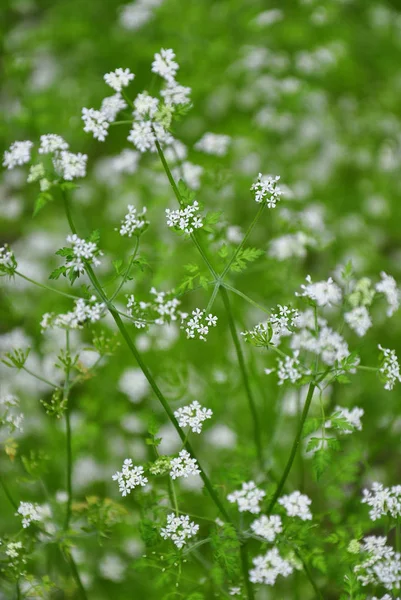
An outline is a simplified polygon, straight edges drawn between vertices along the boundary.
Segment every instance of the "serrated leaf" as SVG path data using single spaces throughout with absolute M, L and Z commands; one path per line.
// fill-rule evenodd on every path
M 332 454 L 330 450 L 322 449 L 314 453 L 312 460 L 314 473 L 317 480 L 319 480 L 322 475 L 327 469 L 330 465 L 332 461 Z
M 62 249 L 57 250 L 55 254 L 64 257 L 71 258 L 73 257 L 73 253 L 72 249 L 67 247 L 60 248 Z
M 240 250 L 231 265 L 230 270 L 234 272 L 240 272 L 246 269 L 247 263 L 253 262 L 263 254 L 264 254 L 264 251 L 256 248 L 245 248 Z
M 310 434 L 317 431 L 319 428 L 321 424 L 321 419 L 315 418 L 311 418 L 307 419 L 304 425 L 302 435 L 304 438 L 308 436 Z
M 51 194 L 47 193 L 41 193 L 37 198 L 34 205 L 33 216 L 34 218 L 40 211 L 48 202 L 53 200 L 53 198 Z
M 94 243 L 98 243 L 100 239 L 100 232 L 97 228 L 97 230 L 94 230 L 90 235 L 88 239 L 88 241 Z
M 191 273 L 195 273 L 198 272 L 199 268 L 196 264 L 191 264 L 191 263 L 184 266 L 185 270 L 186 270 Z
M 49 275 L 49 279 L 53 280 L 57 280 L 61 275 L 65 275 L 67 270 L 68 269 L 64 266 L 60 266 L 52 271 L 53 272 Z
M 121 268 L 123 264 L 123 260 L 121 259 L 117 259 L 113 261 L 112 260 L 112 264 L 117 274 L 120 274 Z
M 228 255 L 228 247 L 225 243 L 219 250 L 218 253 L 221 258 L 226 258 Z

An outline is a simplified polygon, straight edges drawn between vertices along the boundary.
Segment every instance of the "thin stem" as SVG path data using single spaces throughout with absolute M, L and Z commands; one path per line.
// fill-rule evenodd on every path
M 139 244 L 139 237 L 136 237 L 136 244 L 128 266 L 120 283 L 116 290 L 111 297 L 110 300 L 112 302 L 119 292 L 124 285 L 127 280 L 134 261 L 136 256 Z
M 23 370 L 33 377 L 39 380 L 56 389 L 58 389 L 59 386 L 58 385 L 51 382 L 45 378 L 33 372 L 29 369 L 27 367 L 23 366 L 22 369 Z
M 18 276 L 32 284 L 45 290 L 53 292 L 68 298 L 76 300 L 80 298 L 79 297 L 74 295 L 63 292 L 55 288 L 46 285 L 36 281 L 30 278 L 18 271 L 13 272 Z
M 80 593 L 82 600 L 88 600 L 88 596 L 87 595 L 81 579 L 79 573 L 77 566 L 73 557 L 71 553 L 69 552 L 68 551 L 67 557 L 67 561 L 69 564 L 74 578 Z
M 220 284 L 221 283 L 217 282 L 214 288 L 210 299 L 206 308 L 206 313 L 209 313 L 210 309 L 211 310 L 218 292 L 219 290 Z
M 72 440 L 70 416 L 70 408 L 68 399 L 70 388 L 70 370 L 69 355 L 70 351 L 69 338 L 69 331 L 66 330 L 66 361 L 65 377 L 63 397 L 67 403 L 67 407 L 65 412 L 66 432 L 66 442 L 67 474 L 67 493 L 68 497 L 67 500 L 65 521 L 64 526 L 64 530 L 68 530 L 71 517 L 72 493 Z
M 295 549 L 295 553 L 299 559 L 302 563 L 303 567 L 303 569 L 305 573 L 315 592 L 316 596 L 319 600 L 323 600 L 323 597 L 314 579 L 310 569 L 308 565 L 299 552 L 298 549 Z
M 0 483 L 3 490 L 8 500 L 12 506 L 15 510 L 18 510 L 18 505 L 11 494 L 6 483 L 5 482 L 2 476 L 0 476 Z
M 70 228 L 73 234 L 77 234 L 77 232 L 72 216 L 71 209 L 67 193 L 64 190 L 62 193 L 63 197 L 64 205 L 67 218 L 69 225 Z
M 267 513 L 270 515 L 277 501 L 281 494 L 290 472 L 300 443 L 304 424 L 308 414 L 315 389 L 315 383 L 310 383 L 306 399 L 301 417 L 296 436 L 294 440 L 290 455 L 283 474 L 271 501 L 268 508 Z
M 231 291 L 241 297 L 249 303 L 267 314 L 271 314 L 271 310 L 266 309 L 248 296 L 239 290 L 232 286 L 224 282 L 224 283 L 221 284 L 227 289 Z
M 20 600 L 21 599 L 21 595 L 20 590 L 19 581 L 17 581 L 16 584 L 16 596 L 17 600 Z
M 236 329 L 235 324 L 227 291 L 223 286 L 220 290 L 225 308 L 227 313 L 230 332 L 235 348 L 240 369 L 245 389 L 252 418 L 255 444 L 259 463 L 261 468 L 263 468 L 263 455 L 259 419 L 256 408 L 255 402 L 251 388 L 246 368 L 244 357 Z
M 257 212 L 252 222 L 248 228 L 242 241 L 235 251 L 231 258 L 228 262 L 220 276 L 221 279 L 224 279 L 225 275 L 226 275 L 235 259 L 244 246 L 251 233 L 260 217 L 265 207 L 265 203 L 261 203 Z
M 241 565 L 243 575 L 244 583 L 246 588 L 247 594 L 249 600 L 254 600 L 254 594 L 252 584 L 249 579 L 249 572 L 248 555 L 246 543 L 242 543 L 240 547 L 240 551 Z

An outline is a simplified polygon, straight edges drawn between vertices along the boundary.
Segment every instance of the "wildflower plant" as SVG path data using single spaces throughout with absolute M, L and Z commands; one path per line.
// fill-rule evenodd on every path
M 31 208 L 35 219 L 51 219 L 52 210 L 63 216 L 63 238 L 49 240 L 49 256 L 34 255 L 40 266 L 31 264 L 18 243 L 0 247 L 0 273 L 6 294 L 16 294 L 15 323 L 22 321 L 32 293 L 27 332 L 0 335 L 1 368 L 9 377 L 0 398 L 1 458 L 5 465 L 0 480 L 11 521 L 0 542 L 0 559 L 5 593 L 19 598 L 47 597 L 54 592 L 79 598 L 122 597 L 133 582 L 145 597 L 202 599 L 238 597 L 249 600 L 261 597 L 295 597 L 387 600 L 401 595 L 401 485 L 370 465 L 376 458 L 378 439 L 369 450 L 363 444 L 366 428 L 375 439 L 374 424 L 399 436 L 399 419 L 394 400 L 401 377 L 395 338 L 385 332 L 397 322 L 401 293 L 396 279 L 376 264 L 366 266 L 366 273 L 346 259 L 328 264 L 323 251 L 333 241 L 319 208 L 296 209 L 290 180 L 257 172 L 271 168 L 252 157 L 234 172 L 242 137 L 203 129 L 187 147 L 179 136 L 190 110 L 192 92 L 174 49 L 162 48 L 149 63 L 147 77 L 122 66 L 106 73 L 97 88 L 109 86 L 114 93 L 81 113 L 86 142 L 71 143 L 58 133 L 39 133 L 38 139 L 13 141 L 3 155 L 4 172 L 16 172 L 38 194 Z M 304 73 L 325 73 L 342 54 L 335 45 L 294 56 L 294 68 Z M 145 24 L 163 2 L 137 2 L 121 10 L 120 20 L 128 30 Z M 269 63 L 278 72 L 286 66 L 286 57 L 253 54 L 248 47 L 243 58 L 232 66 L 228 76 Z M 298 78 L 273 79 L 258 79 L 257 94 L 279 98 L 298 90 Z M 97 170 L 95 191 L 114 195 L 112 204 L 90 218 L 84 197 Z M 291 117 L 277 119 L 266 107 L 254 116 L 260 127 L 291 129 Z M 96 166 L 97 145 L 119 144 L 118 153 Z M 311 247 L 322 260 L 322 268 L 299 262 L 284 268 L 286 259 L 304 259 Z M 282 21 L 279 9 L 259 14 L 254 29 Z M 240 225 L 231 222 L 230 201 L 238 195 L 245 207 Z M 373 393 L 390 404 L 379 420 L 377 407 L 364 399 Z M 243 107 L 260 101 L 239 94 Z M 63 563 L 53 562 L 50 548 L 57 548 Z M 110 163 L 116 180 L 101 171 Z M 218 166 L 219 160 L 231 165 L 234 173 Z M 302 197 L 302 182 L 292 182 Z M 202 166 L 189 162 L 200 155 Z

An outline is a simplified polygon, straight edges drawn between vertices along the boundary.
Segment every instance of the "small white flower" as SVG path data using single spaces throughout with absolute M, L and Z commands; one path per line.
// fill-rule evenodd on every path
M 178 70 L 179 66 L 174 60 L 175 54 L 172 49 L 161 49 L 160 53 L 156 53 L 154 56 L 154 60 L 152 64 L 152 72 L 156 73 L 169 82 L 173 81 Z
M 134 101 L 134 110 L 133 114 L 139 121 L 145 117 L 153 118 L 156 113 L 158 109 L 159 102 L 158 98 L 152 97 L 145 90 L 145 92 L 138 94 Z
M 286 577 L 290 575 L 293 571 L 293 567 L 290 562 L 281 557 L 277 548 L 273 548 L 264 555 L 259 555 L 253 559 L 253 567 L 249 572 L 249 578 L 252 583 L 262 583 L 268 585 L 274 585 L 276 580 L 279 575 Z
M 388 303 L 387 316 L 390 317 L 398 310 L 400 303 L 401 293 L 394 278 L 388 275 L 383 271 L 381 274 L 382 282 L 377 283 L 375 287 L 377 291 L 384 294 Z
M 135 234 L 141 232 L 145 226 L 149 224 L 145 217 L 147 210 L 145 206 L 140 213 L 133 205 L 128 205 L 128 212 L 125 216 L 123 220 L 119 231 L 121 236 L 126 236 L 131 237 Z
M 197 464 L 197 460 L 191 457 L 189 453 L 184 449 L 180 451 L 180 452 L 178 457 L 171 460 L 170 467 L 170 475 L 173 480 L 179 477 L 184 477 L 186 478 L 190 475 L 196 475 L 200 473 L 200 469 L 199 469 Z
M 153 131 L 152 126 L 150 121 L 143 121 L 141 122 L 135 122 L 131 130 L 127 139 L 134 144 L 135 147 L 142 153 L 148 150 L 152 152 L 156 151 L 155 143 L 156 139 Z
M 350 311 L 344 314 L 344 318 L 350 327 L 358 336 L 363 337 L 372 325 L 372 321 L 369 314 L 368 309 L 364 306 L 359 307 L 355 307 Z
M 44 154 L 53 153 L 57 151 L 68 150 L 69 146 L 67 142 L 60 136 L 56 134 L 45 134 L 40 137 L 40 142 L 39 153 Z
M 193 313 L 190 316 L 185 313 L 181 313 L 181 329 L 185 329 L 187 339 L 193 339 L 197 338 L 206 342 L 206 338 L 209 333 L 209 326 L 216 326 L 217 322 L 217 318 L 210 314 L 206 318 L 205 311 L 198 308 L 191 312 Z
M 20 502 L 17 512 L 14 515 L 22 517 L 22 524 L 23 528 L 29 527 L 32 522 L 40 522 L 42 519 L 42 513 L 40 505 L 28 502 Z
M 241 489 L 234 492 L 228 495 L 227 498 L 229 502 L 237 504 L 239 512 L 250 512 L 254 514 L 259 514 L 261 509 L 259 505 L 266 494 L 264 491 L 259 489 L 253 481 L 243 482 Z
M 117 92 L 121 92 L 124 87 L 128 86 L 130 82 L 134 79 L 135 75 L 128 69 L 117 68 L 114 72 L 111 72 L 104 75 L 104 79 L 107 84 Z
M 251 528 L 254 533 L 270 542 L 273 542 L 278 534 L 282 532 L 282 522 L 280 516 L 276 515 L 267 516 L 263 515 L 257 519 L 251 524 Z
M 218 156 L 223 156 L 227 153 L 231 140 L 230 136 L 226 135 L 216 134 L 208 132 L 204 134 L 200 140 L 194 145 L 195 149 L 208 154 Z
M 275 208 L 277 203 L 280 199 L 283 192 L 277 184 L 280 179 L 280 176 L 273 177 L 269 176 L 265 178 L 260 172 L 257 179 L 257 180 L 250 188 L 253 193 L 254 191 L 255 201 L 259 203 L 265 202 L 268 208 Z
M 195 400 L 190 404 L 176 410 L 174 414 L 182 428 L 189 426 L 194 433 L 200 434 L 201 432 L 204 421 L 212 417 L 212 410 L 201 406 L 199 402 Z
M 166 105 L 170 107 L 177 105 L 186 104 L 190 102 L 189 96 L 191 92 L 191 88 L 183 86 L 179 84 L 175 81 L 169 81 L 164 89 L 160 93 L 164 100 Z
M 86 171 L 87 155 L 79 153 L 75 154 L 67 151 L 61 151 L 61 153 L 56 155 L 53 160 L 53 163 L 56 170 L 65 180 L 70 181 L 76 178 L 80 178 L 85 177 Z
M 201 217 L 198 213 L 200 209 L 199 203 L 195 200 L 192 204 L 188 204 L 185 208 L 173 210 L 169 209 L 165 209 L 167 224 L 168 227 L 175 228 L 189 234 L 193 233 L 194 229 L 202 228 L 203 224 L 203 221 Z
M 380 345 L 378 346 L 382 353 L 382 357 L 381 364 L 379 371 L 382 375 L 385 381 L 385 386 L 384 386 L 386 390 L 392 390 L 396 382 L 401 382 L 400 368 L 398 360 L 395 351 L 390 349 L 384 348 Z
M 330 276 L 327 281 L 322 281 L 313 283 L 309 274 L 306 278 L 307 284 L 305 285 L 301 285 L 302 293 L 296 293 L 297 296 L 307 297 L 315 301 L 318 306 L 330 306 L 333 304 L 339 304 L 342 298 L 342 294 L 341 290 L 337 284 L 333 282 L 333 280 Z
M 102 102 L 100 111 L 105 117 L 109 122 L 114 122 L 118 113 L 126 108 L 127 108 L 127 104 L 120 94 L 119 92 L 114 95 L 109 97 L 104 98 Z
M 164 539 L 171 539 L 178 548 L 180 549 L 186 544 L 187 540 L 195 536 L 199 529 L 199 525 L 189 520 L 189 516 L 187 515 L 176 516 L 174 513 L 170 513 L 167 517 L 167 523 L 165 527 L 161 529 L 161 537 Z
M 302 520 L 312 520 L 312 515 L 309 506 L 311 505 L 311 501 L 309 497 L 303 494 L 298 491 L 294 491 L 292 494 L 283 496 L 279 498 L 278 503 L 284 507 L 286 511 L 288 516 L 293 517 L 298 517 Z
M 17 141 L 10 146 L 9 150 L 4 152 L 3 165 L 8 169 L 13 169 L 14 167 L 23 165 L 30 161 L 31 155 L 31 150 L 34 144 L 30 141 Z
M 88 109 L 83 107 L 82 112 L 82 119 L 85 125 L 84 130 L 86 132 L 92 132 L 95 139 L 97 139 L 100 141 L 105 141 L 105 139 L 108 134 L 108 129 L 110 124 L 104 113 L 101 111 L 96 110 L 92 108 Z
M 141 466 L 133 466 L 132 459 L 124 459 L 124 461 L 121 473 L 118 470 L 111 478 L 117 482 L 121 493 L 123 497 L 129 494 L 134 489 L 139 486 L 144 487 L 148 483 L 148 479 L 144 475 L 144 468 Z

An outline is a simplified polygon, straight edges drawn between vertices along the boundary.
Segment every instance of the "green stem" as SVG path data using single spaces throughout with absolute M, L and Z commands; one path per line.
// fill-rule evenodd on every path
M 20 271 L 15 271 L 14 273 L 18 276 L 32 284 L 36 286 L 51 292 L 56 293 L 65 297 L 76 300 L 80 298 L 79 297 L 74 295 L 63 292 L 52 287 L 41 283 L 34 280 L 19 272 Z
M 297 432 L 296 436 L 294 440 L 290 455 L 284 471 L 276 490 L 268 507 L 267 512 L 270 515 L 277 501 L 281 494 L 292 467 L 300 442 L 305 421 L 309 411 L 315 388 L 315 384 L 310 383 L 306 399 Z
M 19 581 L 17 581 L 16 584 L 16 596 L 17 600 L 20 600 L 21 599 L 21 595 L 20 590 Z
M 30 375 L 40 381 L 56 389 L 58 389 L 59 386 L 53 383 L 39 375 L 33 372 L 29 369 L 27 367 L 23 366 L 22 369 L 23 370 Z
M 75 581 L 79 590 L 82 600 L 88 600 L 88 596 L 87 595 L 81 579 L 79 573 L 77 566 L 73 557 L 71 553 L 69 551 L 67 554 L 67 561 L 69 564 Z
M 242 543 L 240 547 L 241 568 L 242 570 L 244 582 L 246 588 L 247 594 L 249 600 L 254 600 L 254 595 L 253 588 L 252 584 L 249 579 L 249 572 L 248 555 L 246 543 Z
M 126 282 L 136 256 L 139 244 L 139 237 L 136 237 L 136 243 L 135 248 L 130 260 L 129 264 L 119 285 L 116 290 L 113 294 L 110 299 L 110 302 L 112 302 Z
M 303 567 L 303 569 L 305 573 L 315 592 L 316 596 L 319 600 L 323 600 L 323 597 L 314 579 L 310 569 L 308 565 L 301 555 L 297 549 L 295 549 L 295 553 L 299 559 L 302 563 Z
M 217 282 L 213 290 L 212 294 L 205 311 L 208 314 L 212 308 L 213 305 L 216 297 L 219 290 L 220 284 L 221 283 Z
M 266 204 L 262 202 L 260 205 L 258 210 L 242 241 L 235 251 L 231 258 L 228 262 L 220 276 L 221 279 L 224 279 L 225 275 L 226 275 L 235 259 L 244 246 L 251 233 L 260 217 Z
M 265 308 L 256 302 L 248 296 L 239 290 L 232 286 L 226 283 L 222 283 L 223 286 L 237 295 L 241 297 L 249 303 L 262 311 L 267 314 L 271 314 L 271 310 L 269 310 Z
M 66 329 L 66 347 L 67 363 L 65 373 L 64 391 L 63 396 L 67 403 L 67 407 L 65 412 L 66 434 L 66 447 L 67 469 L 67 493 L 68 497 L 67 500 L 65 521 L 64 526 L 64 530 L 68 530 L 71 517 L 72 493 L 72 440 L 70 416 L 69 396 L 70 386 L 70 377 L 69 354 L 70 350 L 69 341 L 69 331 Z
M 3 490 L 8 500 L 12 506 L 15 510 L 18 510 L 18 505 L 11 494 L 6 483 L 5 482 L 2 476 L 0 476 L 0 483 Z
M 245 389 L 252 418 L 255 444 L 260 468 L 263 469 L 263 456 L 260 427 L 258 415 L 246 368 L 244 357 L 239 338 L 237 333 L 229 299 L 227 291 L 223 286 L 220 290 L 228 318 L 229 327 L 235 348 L 240 369 Z

